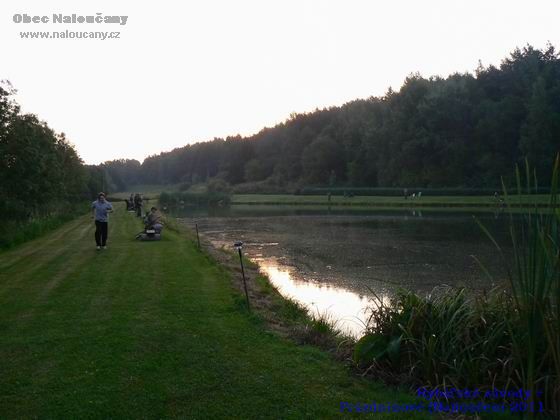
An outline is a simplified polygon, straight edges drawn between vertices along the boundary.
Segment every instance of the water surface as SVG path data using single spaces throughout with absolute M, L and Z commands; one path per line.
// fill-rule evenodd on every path
M 429 294 L 435 287 L 466 287 L 474 292 L 490 289 L 504 279 L 503 265 L 496 250 L 477 224 L 472 213 L 464 212 L 393 210 L 367 210 L 311 208 L 303 206 L 233 206 L 220 209 L 185 209 L 177 214 L 189 225 L 197 223 L 200 233 L 218 247 L 231 247 L 236 240 L 244 241 L 244 254 L 257 263 L 282 293 L 306 305 L 313 314 L 328 314 L 338 321 L 339 328 L 357 336 L 367 321 L 366 307 L 371 306 L 372 292 L 387 300 L 398 288 Z M 506 218 L 500 213 L 479 213 L 475 215 L 501 242 L 505 242 Z M 485 276 L 480 263 L 492 274 L 492 280 Z

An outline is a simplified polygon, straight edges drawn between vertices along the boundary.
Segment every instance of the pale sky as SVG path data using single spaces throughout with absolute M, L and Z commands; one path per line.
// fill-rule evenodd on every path
M 17 99 L 24 111 L 36 114 L 58 132 L 65 132 L 86 164 L 121 158 L 134 158 L 141 161 L 147 156 L 195 142 L 236 134 L 249 135 L 285 120 L 293 112 L 303 112 L 344 103 L 354 99 L 383 95 L 391 85 L 397 91 L 408 74 L 419 71 L 424 77 L 476 70 L 479 59 L 485 65 L 498 64 L 517 46 L 531 45 L 543 49 L 548 41 L 560 48 L 559 0 L 331 0 L 214 0 L 180 1 L 98 0 L 94 1 L 56 0 L 0 0 L 0 79 L 9 79 L 18 91 Z M 20 39 L 20 31 L 66 31 L 121 31 L 120 39 Z M 52 23 L 52 14 L 79 15 L 128 16 L 126 24 Z M 14 23 L 14 14 L 50 17 L 50 23 Z

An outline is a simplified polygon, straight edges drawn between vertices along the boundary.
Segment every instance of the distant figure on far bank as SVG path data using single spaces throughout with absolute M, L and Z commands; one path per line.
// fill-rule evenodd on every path
M 132 194 L 130 194 L 130 198 L 128 199 L 125 198 L 126 206 L 127 211 L 134 211 L 135 207 L 134 200 L 134 195 Z
M 500 196 L 498 192 L 496 191 L 494 194 L 494 198 L 496 202 L 496 204 L 500 207 L 505 207 L 505 203 L 504 198 Z
M 104 193 L 100 192 L 96 201 L 93 202 L 91 207 L 93 210 L 92 218 L 94 218 L 96 227 L 95 234 L 95 238 L 97 250 L 106 249 L 106 247 L 108 236 L 108 213 L 112 212 L 113 208 L 110 202 L 107 201 Z

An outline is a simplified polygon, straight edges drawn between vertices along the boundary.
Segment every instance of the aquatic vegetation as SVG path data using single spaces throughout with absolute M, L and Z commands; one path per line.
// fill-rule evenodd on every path
M 560 160 L 556 158 L 549 197 L 551 210 L 537 207 L 522 217 L 513 218 L 511 209 L 516 197 L 508 195 L 504 188 L 505 203 L 510 214 L 509 231 L 513 252 L 512 256 L 506 255 L 502 248 L 484 226 L 480 225 L 495 246 L 507 270 L 508 287 L 496 288 L 480 296 L 469 296 L 464 289 L 439 289 L 425 297 L 401 289 L 387 305 L 375 295 L 366 335 L 355 345 L 354 360 L 359 366 L 369 366 L 368 372 L 390 372 L 395 375 L 406 373 L 413 383 L 436 388 L 454 387 L 484 389 L 523 389 L 529 391 L 532 397 L 528 402 L 536 401 L 536 395 L 542 394 L 539 398 L 546 410 L 557 415 L 560 410 L 560 212 L 557 207 Z M 525 174 L 516 173 L 518 194 L 530 194 L 538 189 L 536 177 L 527 164 Z

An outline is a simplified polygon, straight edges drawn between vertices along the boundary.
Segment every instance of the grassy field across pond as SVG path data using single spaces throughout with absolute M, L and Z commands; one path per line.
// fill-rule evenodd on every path
M 493 207 L 497 208 L 501 206 L 501 202 L 492 196 L 426 196 L 404 199 L 404 197 L 384 196 L 358 196 L 348 197 L 331 195 L 330 200 L 327 195 L 293 195 L 237 194 L 232 196 L 232 204 L 251 204 L 313 205 L 372 206 L 395 207 L 458 207 L 462 208 L 483 207 Z M 540 205 L 546 205 L 549 201 L 549 195 L 526 195 L 516 196 L 512 198 L 512 205 L 532 206 L 536 203 Z
M 341 402 L 411 403 L 415 401 L 410 395 L 355 376 L 324 352 L 311 346 L 301 346 L 267 331 L 260 319 L 247 312 L 226 271 L 197 249 L 183 234 L 166 229 L 161 242 L 136 242 L 133 237 L 141 228 L 139 220 L 119 206 L 110 221 L 108 249 L 96 251 L 93 237 L 93 222 L 87 215 L 70 222 L 45 236 L 0 254 L 0 418 L 166 418 L 170 417 L 207 418 L 332 418 L 338 416 Z M 395 413 L 393 418 L 425 418 L 428 414 Z

